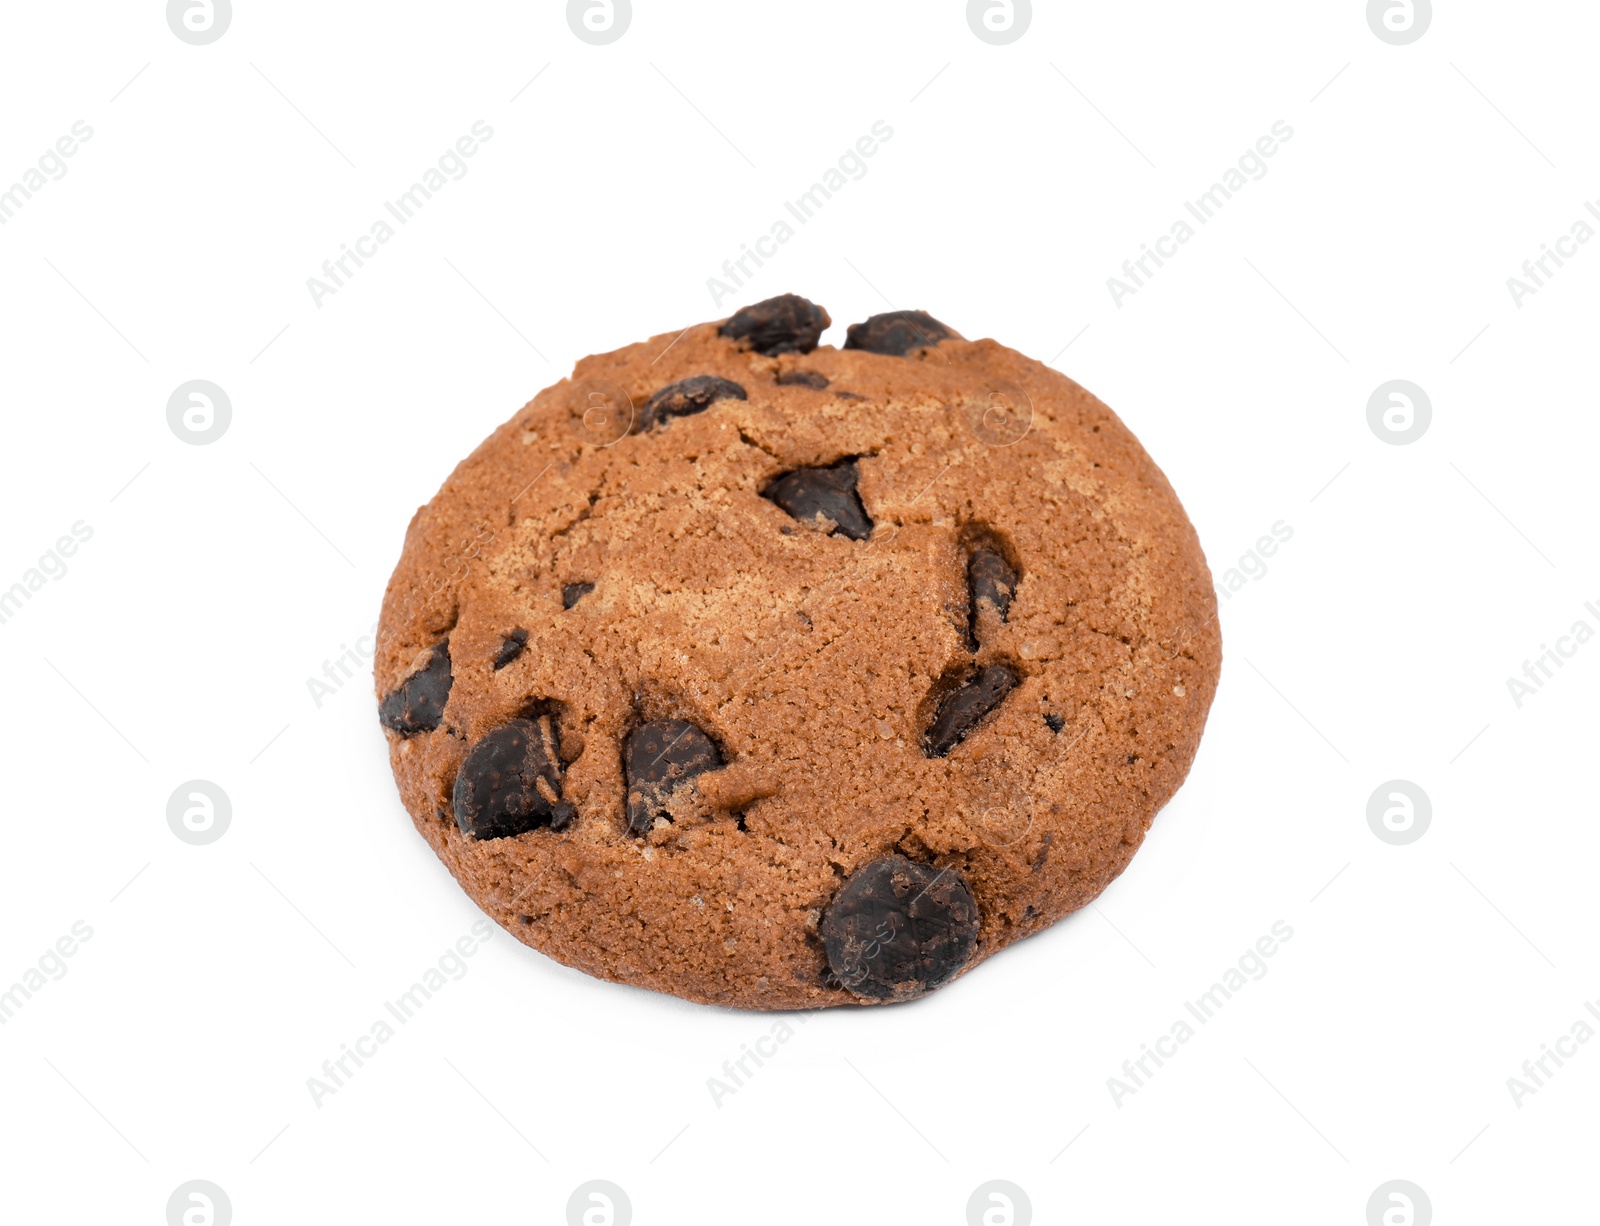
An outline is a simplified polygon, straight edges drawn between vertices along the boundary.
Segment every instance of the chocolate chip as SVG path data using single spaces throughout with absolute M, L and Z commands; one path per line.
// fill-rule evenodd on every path
M 432 649 L 425 667 L 407 678 L 399 687 L 384 698 L 380 705 L 380 723 L 404 736 L 438 728 L 452 684 L 451 663 L 447 640 Z
M 769 356 L 792 352 L 808 353 L 816 348 L 822 331 L 832 323 L 825 308 L 797 295 L 785 294 L 741 308 L 719 328 L 719 335 L 737 340 L 747 340 L 751 349 Z
M 514 836 L 543 826 L 559 831 L 571 824 L 577 812 L 562 798 L 558 751 L 549 715 L 537 719 L 515 718 L 481 738 L 467 755 L 458 772 L 452 794 L 455 821 L 462 832 L 479 841 Z
M 836 531 L 852 539 L 863 540 L 871 536 L 872 526 L 857 492 L 858 472 L 856 459 L 852 458 L 828 467 L 801 468 L 779 476 L 761 492 L 798 521 L 824 519 L 832 522 Z
M 991 665 L 981 670 L 977 675 L 943 696 L 932 724 L 924 736 L 923 747 L 925 756 L 933 758 L 946 756 L 969 735 L 984 717 L 994 710 L 1018 683 L 1018 677 L 1004 665 Z
M 968 577 L 971 623 L 974 640 L 976 636 L 980 602 L 988 602 L 999 615 L 1001 621 L 1005 623 L 1017 582 L 1016 572 L 1000 553 L 981 547 L 973 550 L 968 563 Z
M 594 590 L 594 584 L 582 582 L 564 585 L 562 591 L 563 609 L 570 609 L 585 596 Z
M 522 655 L 530 633 L 524 628 L 517 628 L 503 638 L 502 643 L 493 663 L 493 670 L 498 671 Z
M 639 432 L 647 431 L 665 422 L 668 417 L 689 415 L 701 412 L 720 399 L 747 400 L 746 390 L 739 384 L 716 375 L 697 375 L 663 387 L 649 398 L 640 413 Z
M 1038 872 L 1044 864 L 1049 852 L 1053 838 L 1053 833 L 1045 833 L 1040 850 L 1031 867 L 1031 872 Z
M 1044 721 L 1053 733 L 1059 734 L 1064 726 L 1064 718 L 1058 714 L 1052 714 L 1044 715 Z
M 903 356 L 917 348 L 936 345 L 945 339 L 963 339 L 954 330 L 922 311 L 896 311 L 873 316 L 862 323 L 849 325 L 844 348 L 894 356 Z
M 776 384 L 787 386 L 798 385 L 810 387 L 816 389 L 826 389 L 829 385 L 829 379 L 818 372 L 805 370 L 791 370 L 779 374 L 776 379 Z
M 895 855 L 873 860 L 854 871 L 822 915 L 820 932 L 830 969 L 841 985 L 857 996 L 877 1000 L 901 1001 L 914 999 L 947 983 L 967 964 L 980 931 L 977 904 L 962 874 L 954 868 L 938 869 Z
M 636 836 L 648 832 L 658 815 L 666 816 L 665 805 L 672 793 L 689 778 L 724 765 L 720 753 L 707 735 L 695 725 L 682 720 L 666 719 L 642 724 L 628 739 L 625 757 L 625 770 L 627 782 L 627 820 L 629 833 Z

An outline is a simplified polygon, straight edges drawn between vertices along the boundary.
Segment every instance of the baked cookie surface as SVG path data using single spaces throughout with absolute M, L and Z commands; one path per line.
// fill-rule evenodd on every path
M 471 898 L 518 939 L 585 973 L 709 1003 L 770 1010 L 915 999 L 1091 901 L 1124 868 L 1193 760 L 1217 682 L 1221 652 L 1212 582 L 1195 534 L 1167 480 L 1111 410 L 1063 375 L 989 340 L 968 341 L 922 312 L 894 312 L 850 327 L 844 348 L 817 347 L 828 313 L 788 294 L 714 322 L 579 361 L 572 377 L 540 393 L 469 456 L 414 518 L 383 602 L 375 675 L 394 775 L 413 822 Z

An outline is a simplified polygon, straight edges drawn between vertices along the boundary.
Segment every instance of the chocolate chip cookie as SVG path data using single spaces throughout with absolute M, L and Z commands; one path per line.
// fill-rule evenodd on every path
M 819 344 L 829 313 L 787 294 L 711 322 L 580 361 L 571 378 L 541 392 L 468 457 L 413 519 L 383 603 L 375 681 L 394 774 L 412 820 L 471 898 L 518 939 L 588 974 L 707 1002 L 762 1010 L 905 1001 L 924 995 L 1088 903 L 1123 869 L 1191 765 L 1217 683 L 1221 650 L 1211 578 L 1193 529 L 1163 474 L 1108 407 L 1066 377 L 991 340 L 970 341 L 923 311 L 892 311 L 849 326 L 842 349 Z

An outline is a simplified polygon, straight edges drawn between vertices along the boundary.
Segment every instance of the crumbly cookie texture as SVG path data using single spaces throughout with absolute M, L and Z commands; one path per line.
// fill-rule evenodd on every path
M 851 326 L 842 350 L 818 345 L 827 311 L 787 294 L 710 323 L 586 359 L 492 434 L 414 517 L 383 602 L 375 680 L 394 773 L 411 819 L 470 897 L 518 939 L 585 973 L 708 1003 L 771 1010 L 916 999 L 1091 901 L 1122 871 L 1192 763 L 1218 679 L 1221 650 L 1212 582 L 1195 534 L 1167 480 L 1112 411 L 1068 378 L 991 340 L 968 341 L 924 312 L 891 312 Z

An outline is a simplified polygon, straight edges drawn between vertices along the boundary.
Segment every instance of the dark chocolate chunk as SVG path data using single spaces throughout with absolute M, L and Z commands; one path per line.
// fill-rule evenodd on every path
M 858 472 L 856 459 L 851 458 L 828 467 L 801 468 L 779 476 L 761 492 L 797 520 L 812 520 L 823 517 L 833 523 L 836 531 L 852 539 L 865 540 L 872 534 L 872 524 L 857 492 Z
M 769 356 L 792 352 L 808 353 L 816 348 L 823 330 L 832 323 L 825 308 L 797 295 L 785 294 L 741 308 L 719 328 L 719 335 L 737 340 L 747 340 L 751 349 Z
M 435 729 L 440 724 L 453 679 L 447 639 L 432 649 L 425 667 L 407 678 L 399 687 L 383 698 L 380 704 L 380 723 L 404 736 Z
M 562 591 L 563 609 L 570 609 L 585 596 L 594 590 L 594 584 L 582 582 L 564 585 Z
M 701 773 L 722 767 L 723 760 L 716 746 L 704 732 L 693 724 L 681 720 L 667 719 L 646 723 L 633 732 L 627 743 L 625 758 L 627 789 L 627 822 L 630 835 L 641 835 L 649 831 L 658 816 L 666 816 L 665 805 L 672 792 L 687 780 Z
M 798 385 L 810 387 L 816 389 L 826 389 L 829 385 L 829 379 L 818 372 L 806 370 L 790 370 L 777 375 L 776 383 L 783 386 Z
M 923 746 L 925 757 L 945 757 L 969 735 L 984 717 L 994 710 L 1018 683 L 1018 677 L 1004 665 L 990 665 L 957 688 L 945 694 L 939 704 L 935 718 L 924 736 Z
M 641 410 L 638 430 L 644 432 L 661 425 L 669 417 L 695 414 L 703 411 L 720 399 L 747 400 L 746 390 L 739 384 L 716 375 L 697 375 L 663 387 L 652 395 Z
M 842 986 L 860 998 L 899 1001 L 912 1000 L 947 983 L 965 966 L 975 946 L 980 926 L 977 904 L 962 874 L 954 868 L 936 869 L 893 854 L 870 862 L 854 871 L 823 913 L 819 929 L 831 972 Z
M 1053 733 L 1059 734 L 1063 728 L 1065 722 L 1063 717 L 1058 714 L 1053 713 L 1044 715 L 1044 721 Z
M 1044 864 L 1048 855 L 1053 839 L 1053 833 L 1046 833 L 1043 838 L 1040 850 L 1031 867 L 1031 872 L 1038 872 Z
M 571 824 L 577 813 L 562 797 L 558 747 L 549 715 L 536 720 L 516 718 L 494 730 L 475 744 L 460 766 L 452 794 L 455 821 L 463 833 L 480 840 L 515 836 L 543 826 L 559 831 Z
M 873 316 L 862 323 L 849 325 L 844 348 L 894 356 L 903 356 L 917 348 L 936 345 L 945 339 L 963 339 L 954 330 L 922 311 L 896 311 Z
M 968 577 L 974 620 L 979 602 L 987 601 L 995 608 L 1003 622 L 1007 619 L 1008 610 L 1017 585 L 1017 574 L 1001 554 L 985 548 L 976 548 L 969 559 Z
M 525 648 L 529 635 L 527 629 L 517 628 L 503 638 L 501 646 L 493 663 L 494 670 L 498 671 L 518 658 Z

